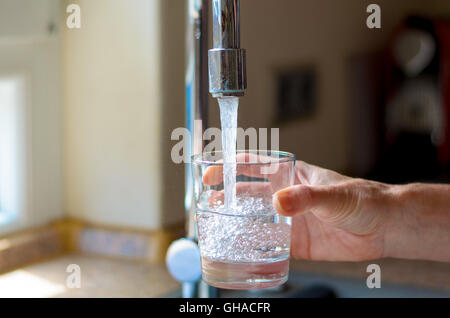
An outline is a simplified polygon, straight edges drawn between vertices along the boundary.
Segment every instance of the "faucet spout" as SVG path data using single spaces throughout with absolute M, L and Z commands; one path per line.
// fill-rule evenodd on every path
M 213 42 L 214 48 L 208 51 L 209 63 L 209 80 L 210 92 L 213 97 L 217 98 L 239 96 L 243 96 L 247 87 L 246 68 L 246 51 L 240 48 L 240 27 L 239 12 L 240 6 L 239 0 L 212 0 L 213 5 L 212 9 L 213 13 Z

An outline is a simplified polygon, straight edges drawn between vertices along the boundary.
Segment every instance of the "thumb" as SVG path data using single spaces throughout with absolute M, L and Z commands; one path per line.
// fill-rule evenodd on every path
M 298 185 L 287 188 L 275 193 L 273 200 L 273 204 L 276 210 L 281 214 L 287 216 L 292 216 L 310 211 L 323 217 L 330 218 L 339 218 L 351 214 L 357 207 L 359 200 L 357 194 L 352 187 L 344 183 L 339 185 L 330 185 L 316 186 Z

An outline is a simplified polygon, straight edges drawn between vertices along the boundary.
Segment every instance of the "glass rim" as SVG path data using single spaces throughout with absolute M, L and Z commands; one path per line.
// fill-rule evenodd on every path
M 228 212 L 222 212 L 204 209 L 200 209 L 196 208 L 194 213 L 195 213 L 196 218 L 199 214 L 203 214 L 207 215 L 211 214 L 220 216 L 229 217 L 233 217 L 243 219 L 262 217 L 269 217 L 274 215 L 275 214 L 279 215 L 279 213 L 269 214 L 253 214 L 249 215 L 235 214 Z M 289 217 L 284 217 L 287 218 Z
M 237 150 L 235 154 L 258 154 L 256 155 L 278 154 L 279 156 L 278 161 L 274 162 L 237 162 L 236 164 L 239 166 L 266 165 L 273 164 L 277 164 L 289 162 L 296 162 L 296 155 L 288 152 L 276 150 Z M 222 162 L 215 161 L 203 159 L 205 155 L 223 154 L 223 151 L 216 151 L 212 152 L 203 152 L 199 154 L 191 156 L 191 163 L 198 166 L 202 165 L 215 166 L 222 166 L 225 164 Z

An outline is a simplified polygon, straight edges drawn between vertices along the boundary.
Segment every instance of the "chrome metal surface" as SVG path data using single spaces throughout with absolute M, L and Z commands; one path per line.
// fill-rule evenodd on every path
M 213 49 L 209 51 L 209 63 L 210 85 L 210 92 L 214 98 L 218 98 L 230 96 L 243 96 L 247 85 L 246 80 L 246 51 L 241 49 Z
M 243 96 L 246 86 L 245 50 L 240 49 L 239 8 L 239 0 L 213 0 L 214 44 L 215 49 L 208 53 L 208 12 L 210 0 L 187 0 L 188 6 L 186 41 L 187 66 L 186 75 L 186 125 L 191 137 L 186 148 L 185 158 L 190 159 L 192 155 L 201 153 L 204 147 L 203 132 L 207 128 L 208 106 L 208 67 L 209 65 L 212 92 L 214 97 L 229 96 Z M 191 164 L 187 162 L 185 172 L 185 207 L 187 215 L 187 237 L 195 242 L 197 238 L 194 217 L 193 193 L 194 189 Z M 202 281 L 194 282 L 183 279 L 183 289 L 185 297 L 206 297 L 217 296 L 217 289 L 205 285 Z M 188 258 L 174 260 L 183 264 Z M 209 54 L 211 63 L 206 62 Z
M 190 133 L 190 138 L 187 142 L 185 158 L 189 160 L 192 155 L 199 154 L 204 150 L 203 133 L 208 124 L 208 65 L 207 61 L 208 51 L 208 9 L 210 0 L 187 0 L 188 6 L 188 11 L 186 31 L 186 46 L 187 66 L 185 84 L 186 82 L 186 99 L 185 103 L 186 117 L 186 126 Z M 187 161 L 185 171 L 185 207 L 187 218 L 186 231 L 191 246 L 187 248 L 180 245 L 185 244 L 187 240 L 174 241 L 169 249 L 176 251 L 166 261 L 171 274 L 182 283 L 182 296 L 191 298 L 216 296 L 217 292 L 212 288 L 205 288 L 200 276 L 196 279 L 195 273 L 201 273 L 200 256 L 194 256 L 198 262 L 193 262 L 192 257 L 198 249 L 197 240 L 197 235 L 194 218 L 195 213 L 193 203 L 194 185 L 191 164 Z M 186 275 L 187 268 L 192 275 Z
M 213 44 L 214 48 L 232 48 L 236 49 L 240 48 L 240 41 L 239 0 L 212 0 L 213 6 L 212 10 L 213 16 Z
M 239 0 L 212 0 L 213 6 L 212 10 L 213 14 L 213 44 L 214 48 L 210 50 L 208 54 L 209 60 L 209 82 L 210 92 L 214 98 L 218 98 L 230 96 L 243 96 L 247 87 L 246 70 L 246 54 L 245 50 L 240 48 L 240 31 Z
M 190 131 L 191 137 L 186 148 L 188 152 L 185 157 L 189 158 L 193 155 L 201 153 L 203 149 L 203 131 L 207 128 L 208 108 L 208 90 L 207 92 L 208 74 L 207 56 L 208 52 L 208 12 L 210 0 L 188 0 L 188 9 L 186 41 L 187 66 L 186 77 L 186 127 Z M 191 164 L 186 164 L 185 173 L 185 206 L 187 214 L 187 232 L 189 238 L 196 239 L 193 205 L 193 184 L 191 168 Z

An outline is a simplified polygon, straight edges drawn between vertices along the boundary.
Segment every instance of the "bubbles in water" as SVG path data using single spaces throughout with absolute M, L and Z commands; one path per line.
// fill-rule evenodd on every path
M 214 261 L 241 263 L 259 263 L 280 261 L 288 259 L 290 242 L 290 219 L 278 215 L 272 205 L 271 195 L 258 197 L 246 195 L 236 196 L 236 151 L 238 98 L 223 98 L 219 100 L 222 130 L 223 170 L 224 196 L 221 200 L 211 200 L 214 194 L 213 190 L 203 193 L 198 203 L 196 216 L 197 220 L 199 244 L 202 256 Z
M 237 204 L 237 211 L 233 214 L 222 214 L 229 210 L 222 205 L 216 206 L 214 213 L 197 211 L 198 234 L 201 252 L 202 256 L 215 260 L 229 262 L 268 262 L 289 257 L 290 233 L 290 226 L 286 219 L 276 213 L 271 204 L 268 203 L 266 198 L 244 197 L 238 197 Z

